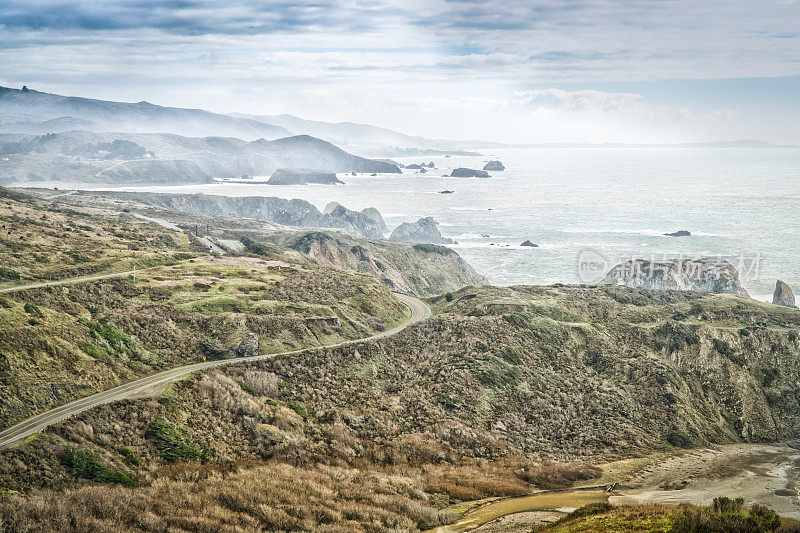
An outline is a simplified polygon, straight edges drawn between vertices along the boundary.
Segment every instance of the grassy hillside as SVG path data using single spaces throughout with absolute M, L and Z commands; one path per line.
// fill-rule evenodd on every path
M 205 462 L 212 471 L 260 468 L 273 463 L 289 464 L 313 474 L 321 464 L 416 479 L 427 512 L 462 500 L 530 494 L 534 488 L 556 488 L 599 476 L 598 468 L 547 461 L 590 461 L 717 442 L 782 439 L 797 436 L 798 335 L 800 312 L 732 296 L 638 290 L 615 287 L 591 288 L 555 286 L 466 289 L 431 301 L 439 314 L 390 339 L 221 369 L 187 377 L 154 399 L 144 399 L 100 407 L 56 426 L 29 443 L 0 454 L 0 486 L 15 490 L 67 486 L 89 482 L 63 461 L 65 450 L 84 450 L 113 472 L 120 472 L 142 488 L 161 483 L 165 474 L 194 471 L 193 462 Z M 329 508 L 338 510 L 345 500 L 330 497 Z
M 0 287 L 22 284 L 28 282 L 54 280 L 96 273 L 130 270 L 134 262 L 140 267 L 169 263 L 195 256 L 188 235 L 151 226 L 142 232 L 142 224 L 133 224 L 118 219 L 79 213 L 69 207 L 54 205 L 8 189 L 0 188 L 0 256 L 3 260 L 0 266 Z M 49 191 L 48 196 L 60 195 L 59 191 Z
M 364 275 L 331 271 L 296 252 L 274 249 L 273 258 L 200 256 L 193 251 L 185 234 L 120 220 L 59 211 L 40 205 L 4 198 L 2 215 L 26 238 L 13 241 L 10 266 L 17 274 L 5 284 L 127 269 L 135 257 L 139 266 L 155 265 L 140 271 L 135 283 L 127 277 L 0 294 L 0 424 L 3 428 L 32 414 L 154 372 L 203 360 L 290 350 L 359 338 L 393 327 L 404 319 L 407 311 L 379 280 Z
M 225 239 L 239 239 L 244 236 L 258 242 L 272 244 L 298 251 L 309 256 L 320 264 L 338 269 L 370 274 L 381 279 L 392 289 L 425 297 L 456 290 L 468 285 L 486 285 L 488 281 L 480 275 L 453 250 L 438 245 L 401 243 L 383 240 L 360 238 L 346 232 L 328 228 L 319 230 L 292 228 L 263 220 L 222 216 L 222 211 L 210 211 L 219 215 L 200 215 L 154 208 L 139 202 L 137 198 L 150 196 L 141 194 L 80 191 L 56 199 L 77 209 L 102 209 L 105 214 L 129 216 L 135 212 L 169 221 L 185 228 L 206 228 L 212 236 Z M 296 216 L 297 204 L 287 203 L 281 220 L 293 220 Z M 52 191 L 31 190 L 30 193 L 40 197 L 52 196 Z

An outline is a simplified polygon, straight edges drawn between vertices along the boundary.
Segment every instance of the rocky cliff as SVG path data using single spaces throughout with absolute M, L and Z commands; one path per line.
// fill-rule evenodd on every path
M 776 287 L 773 296 L 773 304 L 788 307 L 796 307 L 795 302 L 795 297 L 791 288 L 784 282 L 779 279 L 776 283 Z
M 258 219 L 288 226 L 326 228 L 337 228 L 349 231 L 358 236 L 380 239 L 383 235 L 383 226 L 372 217 L 347 209 L 340 205 L 327 214 L 320 213 L 314 205 L 306 201 L 295 199 L 289 200 L 272 197 L 232 197 L 196 194 L 123 193 L 119 193 L 120 197 L 142 203 L 184 213 Z
M 660 261 L 652 261 L 643 259 L 631 260 L 616 266 L 609 272 L 601 283 L 623 285 L 631 287 L 664 290 L 676 290 L 699 291 L 734 294 L 747 297 L 747 291 L 742 287 L 737 270 L 728 261 L 713 258 Z
M 438 223 L 431 217 L 424 217 L 413 223 L 405 222 L 401 224 L 393 230 L 390 236 L 390 240 L 417 243 L 448 244 L 453 244 L 452 240 L 442 236 L 438 228 Z
M 324 172 L 304 169 L 277 169 L 271 176 L 267 183 L 270 185 L 298 185 L 314 183 L 317 184 L 342 184 L 343 182 L 338 179 L 335 173 Z
M 470 177 L 489 178 L 490 176 L 488 172 L 481 170 L 460 167 L 453 170 L 450 175 L 452 177 Z
M 275 243 L 307 254 L 324 265 L 371 274 L 380 278 L 392 289 L 425 297 L 456 290 L 462 287 L 484 285 L 489 282 L 480 275 L 453 250 L 440 245 L 399 243 L 382 240 L 355 239 L 350 236 L 330 231 L 296 232 L 270 235 L 265 237 Z

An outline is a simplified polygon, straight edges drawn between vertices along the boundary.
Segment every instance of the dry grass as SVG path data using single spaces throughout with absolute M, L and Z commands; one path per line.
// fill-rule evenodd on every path
M 457 465 L 426 466 L 422 468 L 426 492 L 434 494 L 446 494 L 451 501 L 466 501 L 492 497 L 510 497 L 530 495 L 536 489 L 548 490 L 570 488 L 576 481 L 599 478 L 602 469 L 594 466 L 581 464 L 562 464 L 547 462 L 534 462 L 519 456 L 507 456 L 494 461 L 464 459 Z
M 7 531 L 65 531 L 77 529 L 96 532 L 141 531 L 288 531 L 295 530 L 336 532 L 379 531 L 410 531 L 430 528 L 452 520 L 452 516 L 430 507 L 418 480 L 406 477 L 332 467 L 297 468 L 284 464 L 268 464 L 231 472 L 215 469 L 189 467 L 173 470 L 149 486 L 136 489 L 105 486 L 86 487 L 64 493 L 43 491 L 29 497 L 7 496 L 0 504 L 0 528 Z

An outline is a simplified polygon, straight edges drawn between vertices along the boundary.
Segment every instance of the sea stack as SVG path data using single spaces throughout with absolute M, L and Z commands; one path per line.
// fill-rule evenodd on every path
M 313 170 L 297 169 L 277 169 L 271 176 L 267 183 L 269 185 L 289 185 L 308 184 L 312 183 L 319 184 L 339 184 L 343 183 L 337 177 L 335 173 L 323 172 Z
M 690 232 L 686 230 L 680 230 L 675 232 L 669 233 L 665 233 L 664 236 L 676 237 L 680 237 L 691 236 Z
M 490 176 L 486 171 L 460 167 L 452 170 L 450 177 L 472 177 L 489 178 Z
M 453 244 L 452 240 L 442 236 L 438 228 L 438 223 L 431 217 L 420 218 L 416 223 L 405 222 L 399 225 L 390 235 L 390 240 L 419 243 L 446 244 Z
M 504 164 L 498 160 L 492 160 L 487 163 L 483 168 L 483 170 L 488 171 L 501 171 L 505 170 Z
M 659 290 L 677 290 L 722 293 L 734 294 L 747 297 L 748 294 L 741 284 L 739 275 L 734 266 L 722 259 L 704 257 L 696 259 L 653 261 L 642 259 L 629 260 L 612 268 L 601 283 Z
M 773 296 L 773 304 L 788 307 L 796 307 L 795 298 L 793 292 L 787 283 L 777 279 L 775 290 Z

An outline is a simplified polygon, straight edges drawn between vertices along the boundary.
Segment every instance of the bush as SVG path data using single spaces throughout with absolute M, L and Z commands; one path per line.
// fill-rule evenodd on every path
M 456 253 L 455 251 L 447 247 L 434 244 L 426 243 L 421 243 L 419 244 L 415 244 L 412 248 L 416 251 L 426 253 L 435 253 L 441 255 L 451 255 Z
M 599 478 L 602 474 L 602 468 L 592 465 L 583 465 L 579 464 L 567 465 L 546 462 L 540 465 L 532 467 L 526 467 L 521 478 L 531 483 L 535 484 L 538 488 L 546 490 L 562 489 L 571 487 L 576 481 Z
M 10 268 L 4 267 L 0 267 L 0 279 L 18 280 L 22 277 L 18 272 Z
M 128 463 L 135 466 L 139 466 L 141 464 L 141 460 L 139 458 L 131 448 L 127 447 L 123 447 L 118 450 Z
M 687 449 L 692 447 L 693 443 L 690 437 L 684 433 L 678 430 L 673 430 L 667 435 L 666 439 L 669 444 L 678 448 Z
M 96 456 L 90 451 L 76 448 L 67 448 L 61 458 L 61 462 L 71 475 L 93 481 L 121 484 L 127 486 L 134 486 L 133 480 L 123 472 L 115 470 L 100 462 Z
M 153 420 L 144 436 L 152 442 L 164 460 L 169 463 L 173 463 L 182 461 L 199 460 L 203 463 L 208 461 L 210 453 L 209 448 L 199 446 L 190 436 L 186 430 L 165 421 L 159 421 Z
M 25 312 L 35 317 L 41 318 L 45 316 L 38 306 L 32 303 L 28 302 L 24 306 Z
M 246 252 L 257 255 L 266 256 L 270 256 L 272 255 L 269 247 L 261 243 L 255 241 L 249 237 L 245 236 L 240 236 L 239 240 L 244 246 Z
M 673 518 L 671 533 L 765 533 L 779 530 L 781 523 L 779 515 L 774 511 L 764 506 L 756 505 L 748 512 L 742 509 L 744 500 L 740 498 L 732 499 L 724 497 L 715 498 L 711 509 L 702 509 L 685 506 Z
M 351 253 L 357 257 L 361 261 L 368 261 L 369 258 L 366 252 L 366 249 L 359 245 L 355 245 L 350 249 Z
M 453 292 L 447 292 L 445 295 L 445 300 L 448 302 L 452 302 L 454 298 L 454 295 L 451 293 Z

